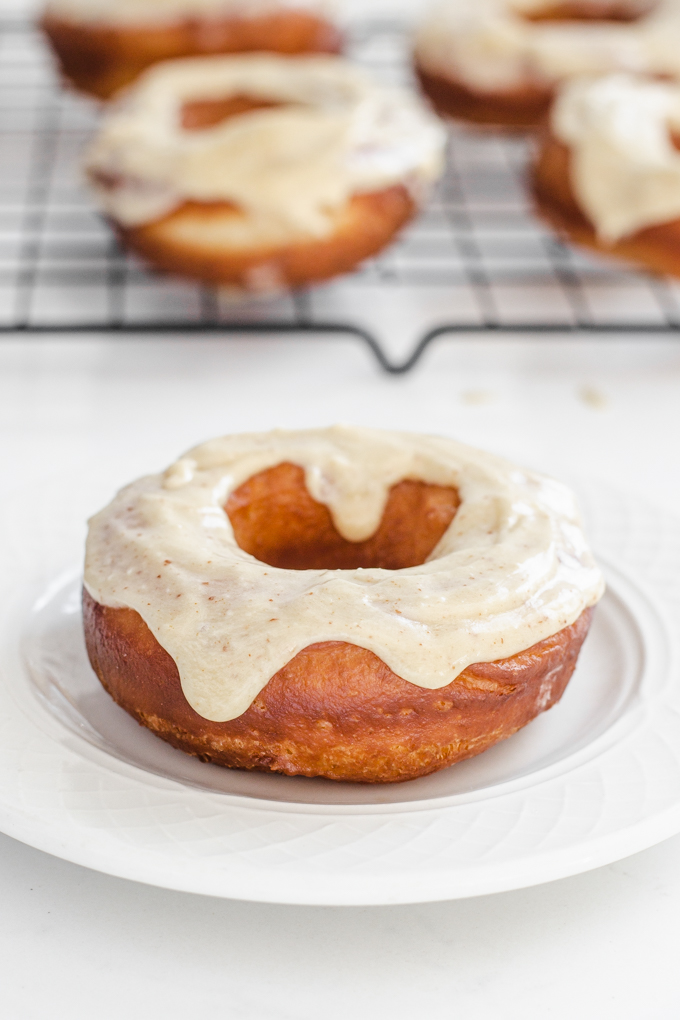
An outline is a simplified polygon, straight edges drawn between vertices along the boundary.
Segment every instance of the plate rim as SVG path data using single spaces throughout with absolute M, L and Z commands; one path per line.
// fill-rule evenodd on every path
M 20 769 L 0 753 L 0 830 L 12 837 L 65 860 L 119 877 L 180 891 L 252 901 L 306 905 L 369 905 L 426 902 L 470 897 L 532 886 L 588 871 L 636 853 L 680 831 L 680 782 L 670 801 L 601 835 L 587 835 L 561 846 L 535 847 L 518 855 L 448 867 L 361 869 L 302 869 L 260 866 L 239 852 L 213 858 L 193 857 L 205 867 L 187 867 L 187 858 L 175 858 L 157 848 L 112 839 L 113 829 L 79 826 L 72 816 L 60 825 L 49 815 L 8 800 L 1 778 Z M 199 797 L 207 802 L 218 799 L 233 813 L 319 822 L 318 830 L 368 819 L 407 825 L 407 820 L 422 819 L 426 828 L 480 803 L 476 801 L 443 805 L 424 802 L 373 805 L 323 805 L 259 800 L 234 808 L 225 801 L 243 797 L 218 791 L 204 792 L 146 771 L 135 765 L 114 758 L 118 765 L 143 775 L 144 781 L 89 760 L 87 764 L 94 777 L 113 774 L 131 788 L 148 787 L 161 794 L 168 786 L 181 788 L 182 797 Z M 594 539 L 595 554 L 637 588 L 656 615 L 667 638 L 670 654 L 667 681 L 643 706 L 641 728 L 653 731 L 661 707 L 671 708 L 680 732 L 680 677 L 678 669 L 678 637 L 674 602 L 680 603 L 680 581 L 669 575 L 666 586 L 619 549 L 602 549 Z M 48 738 L 60 757 L 79 757 L 74 747 L 49 737 L 17 705 L 6 673 L 22 666 L 19 634 L 9 640 L 8 629 L 16 628 L 16 617 L 25 613 L 26 598 L 17 599 L 17 582 L 0 590 L 0 603 L 10 597 L 17 610 L 8 615 L 3 629 L 5 653 L 0 661 L 0 703 L 9 696 L 28 729 L 34 727 L 43 743 Z M 617 500 L 635 504 L 638 514 L 630 526 L 639 543 L 640 505 L 643 519 L 658 517 L 674 523 L 675 575 L 680 561 L 680 521 L 626 493 L 615 491 Z M 559 782 L 562 776 L 484 799 L 497 805 Z M 600 762 L 630 738 L 630 730 L 621 740 L 592 759 Z M 37 578 L 23 578 L 23 593 L 31 586 L 34 603 Z M 587 769 L 593 761 L 574 766 L 566 776 Z M 305 840 L 305 825 L 300 821 L 298 839 Z M 598 489 L 611 499 L 611 489 L 597 485 Z M 680 745 L 675 762 L 680 776 Z M 608 734 L 610 727 L 596 738 L 596 743 Z
M 47 707 L 35 681 L 21 684 L 21 697 L 16 683 L 10 682 L 9 687 L 23 712 L 45 732 L 67 730 L 95 763 L 115 771 L 128 772 L 143 783 L 150 776 L 172 786 L 220 797 L 225 804 L 245 810 L 271 810 L 286 814 L 293 813 L 334 816 L 347 815 L 399 814 L 452 808 L 504 796 L 536 786 L 575 769 L 604 753 L 616 737 L 616 731 L 623 730 L 626 734 L 640 722 L 632 719 L 640 708 L 640 698 L 636 692 L 621 713 L 589 742 L 555 761 L 506 780 L 501 780 L 469 791 L 409 801 L 397 801 L 372 804 L 274 800 L 264 796 L 256 797 L 192 784 L 143 766 L 107 750 L 61 722 Z M 629 572 L 599 556 L 598 560 L 608 578 L 605 594 L 623 603 L 635 620 L 642 638 L 642 629 L 626 598 L 622 596 L 618 587 L 621 582 L 637 602 L 645 605 L 648 617 L 656 615 L 656 623 L 663 619 L 663 612 L 643 582 L 629 576 Z M 82 575 L 82 571 L 75 567 L 66 569 L 54 578 L 37 598 L 29 611 L 38 610 L 41 603 L 45 604 L 52 592 L 62 590 L 68 580 Z M 26 629 L 18 638 L 23 671 L 33 673 L 26 646 Z M 680 657 L 680 646 L 673 649 L 668 645 L 668 659 Z M 643 667 L 640 688 L 648 686 L 647 668 Z M 662 695 L 662 689 L 648 695 L 649 702 Z M 670 631 L 667 620 L 664 636 L 668 638 Z M 615 583 L 611 583 L 611 573 L 617 575 Z

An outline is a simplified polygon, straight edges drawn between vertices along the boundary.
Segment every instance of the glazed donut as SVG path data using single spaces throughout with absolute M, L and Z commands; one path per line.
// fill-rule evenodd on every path
M 539 214 L 569 239 L 600 252 L 632 261 L 658 272 L 680 276 L 680 153 L 677 139 L 680 135 L 680 86 L 616 74 L 596 80 L 575 80 L 562 88 L 550 117 L 550 129 L 541 141 L 532 170 L 532 189 Z
M 447 0 L 428 17 L 418 31 L 415 43 L 415 68 L 423 89 L 440 114 L 483 124 L 520 128 L 536 125 L 545 118 L 558 83 L 576 75 L 599 75 L 617 71 L 632 71 L 680 79 L 680 0 L 573 0 Z
M 190 59 L 160 64 L 146 72 L 107 118 L 86 159 L 86 170 L 97 196 L 125 244 L 163 270 L 248 291 L 275 291 L 327 278 L 354 268 L 360 261 L 381 249 L 414 213 L 443 165 L 444 132 L 437 120 L 405 91 L 375 87 L 362 73 L 338 57 L 285 58 L 266 54 Z
M 80 91 L 105 100 L 135 80 L 144 69 L 160 61 L 190 56 L 268 51 L 291 55 L 309 53 L 338 53 L 342 44 L 341 32 L 327 19 L 322 3 L 314 0 L 49 0 L 41 23 L 57 57 L 63 77 Z
M 160 475 L 143 478 L 129 486 L 89 522 L 83 596 L 85 633 L 89 659 L 103 686 L 126 711 L 169 743 L 203 759 L 225 766 L 360 782 L 393 782 L 424 775 L 474 755 L 510 735 L 559 699 L 572 673 L 604 582 L 584 541 L 572 494 L 558 483 L 447 439 L 347 427 L 226 437 L 196 447 Z

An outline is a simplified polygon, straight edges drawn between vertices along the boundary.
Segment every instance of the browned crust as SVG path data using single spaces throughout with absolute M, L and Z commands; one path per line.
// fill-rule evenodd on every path
M 511 658 L 468 667 L 453 683 L 433 691 L 418 687 L 395 675 L 379 657 L 366 649 L 344 642 L 323 642 L 306 647 L 271 678 L 246 712 L 233 721 L 219 723 L 206 720 L 193 711 L 184 697 L 176 665 L 134 610 L 103 607 L 83 591 L 83 603 L 86 643 L 91 663 L 104 687 L 120 706 L 163 739 L 183 751 L 222 766 L 357 782 L 398 782 L 422 776 L 475 755 L 506 738 L 559 700 L 572 674 L 593 613 L 587 609 L 573 625 Z
M 240 211 L 227 203 L 206 203 L 188 202 L 162 219 L 133 228 L 116 227 L 122 242 L 158 268 L 173 274 L 194 278 L 209 283 L 235 286 L 250 291 L 270 291 L 298 286 L 327 279 L 354 269 L 360 262 L 381 250 L 416 211 L 416 204 L 405 186 L 396 185 L 377 192 L 353 196 L 335 217 L 333 233 L 322 239 L 306 239 L 283 246 L 266 248 L 229 248 L 201 235 L 202 222 L 208 226 L 218 217 L 241 217 Z
M 558 0 L 553 3 L 548 3 L 542 8 L 534 12 L 526 12 L 522 15 L 525 20 L 534 22 L 557 21 L 582 21 L 598 23 L 629 23 L 637 21 L 657 7 L 657 0 L 649 0 L 634 7 L 626 0 L 609 0 L 609 2 L 593 4 L 590 0 Z
M 487 93 L 475 92 L 461 82 L 454 79 L 433 74 L 416 65 L 415 70 L 422 89 L 440 115 L 468 121 L 484 125 L 517 128 L 533 127 L 541 122 L 549 108 L 554 89 L 537 86 L 527 86 L 507 92 Z
M 162 24 L 136 27 L 76 24 L 47 15 L 42 19 L 42 26 L 57 56 L 63 76 L 79 90 L 105 100 L 135 80 L 144 69 L 159 61 L 188 56 L 261 51 L 290 55 L 310 53 L 338 53 L 342 47 L 342 36 L 333 25 L 307 11 L 287 9 L 256 17 L 213 20 L 189 19 L 170 25 Z
M 531 170 L 531 187 L 538 212 L 552 227 L 572 241 L 603 254 L 635 263 L 660 273 L 680 277 L 680 219 L 647 228 L 611 244 L 604 243 L 597 235 L 593 226 L 579 206 L 571 184 L 571 154 L 569 148 L 550 133 L 545 133 Z
M 359 782 L 396 782 L 424 775 L 476 754 L 509 736 L 559 699 L 571 675 L 593 612 L 587 609 L 573 625 L 517 655 L 495 662 L 469 666 L 453 683 L 434 691 L 415 686 L 397 675 L 373 652 L 343 641 L 322 642 L 306 647 L 271 678 L 246 712 L 230 722 L 212 722 L 199 716 L 185 700 L 176 665 L 135 610 L 106 608 L 83 591 L 85 639 L 91 664 L 108 693 L 131 715 L 169 743 L 189 753 L 224 766 Z M 395 569 L 425 561 L 457 512 L 458 496 L 454 489 L 404 479 L 391 489 L 381 524 L 371 540 L 350 544 L 337 533 L 327 508 L 308 495 L 301 467 L 286 462 L 252 477 L 237 490 L 225 505 L 240 547 L 270 564 L 289 568 L 379 566 Z

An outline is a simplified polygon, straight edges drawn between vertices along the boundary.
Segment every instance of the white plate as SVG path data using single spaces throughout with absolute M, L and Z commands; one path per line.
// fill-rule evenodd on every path
M 24 495 L 3 507 L 1 538 L 4 566 L 0 583 L 0 611 L 6 626 L 0 640 L 0 830 L 50 853 L 116 875 L 176 889 L 243 899 L 306 904 L 371 904 L 450 899 L 527 886 L 573 874 L 616 860 L 680 831 L 680 676 L 675 646 L 680 588 L 680 527 L 674 519 L 622 495 L 597 488 L 584 488 L 590 536 L 607 574 L 609 589 L 598 609 L 577 670 L 560 704 L 505 742 L 473 760 L 412 783 L 374 787 L 228 771 L 196 761 L 167 746 L 131 720 L 103 691 L 87 663 L 81 632 L 78 570 L 57 572 L 57 564 L 77 560 L 82 541 L 81 508 L 88 500 L 64 485 L 60 493 Z

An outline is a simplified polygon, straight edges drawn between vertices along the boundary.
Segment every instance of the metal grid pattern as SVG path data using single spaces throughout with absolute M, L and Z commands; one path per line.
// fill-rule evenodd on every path
M 79 175 L 79 156 L 97 124 L 97 107 L 60 89 L 40 35 L 31 26 L 17 22 L 3 24 L 0 39 L 0 331 L 35 333 L 58 331 L 136 331 L 154 334 L 197 331 L 290 333 L 305 330 L 329 334 L 352 333 L 365 341 L 385 370 L 402 373 L 413 366 L 432 339 L 445 334 L 513 332 L 560 334 L 570 331 L 622 334 L 680 331 L 680 285 L 582 255 L 559 242 L 533 217 L 523 182 L 528 144 L 520 138 L 453 128 L 447 171 L 426 209 L 393 246 L 350 276 L 316 288 L 274 298 L 235 301 L 228 293 L 159 275 L 120 250 L 109 229 L 91 205 Z M 351 55 L 386 80 L 404 80 L 408 77 L 405 33 L 395 24 L 358 25 L 351 40 Z

